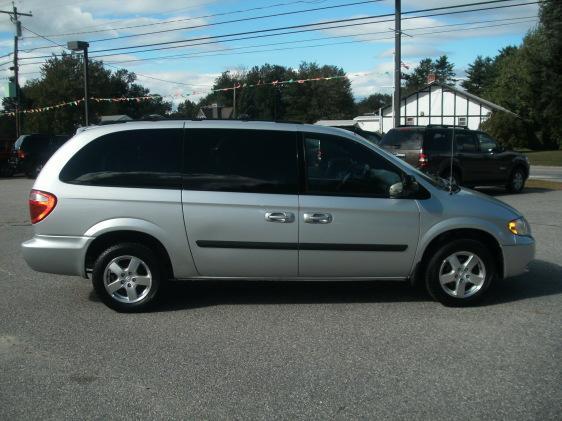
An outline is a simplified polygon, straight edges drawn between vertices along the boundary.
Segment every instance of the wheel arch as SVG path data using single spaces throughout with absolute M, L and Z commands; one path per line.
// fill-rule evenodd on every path
M 452 167 L 453 173 L 457 174 L 459 178 L 459 181 L 462 181 L 464 177 L 463 170 L 461 164 L 457 160 L 453 160 L 453 164 Z M 450 159 L 445 162 L 447 163 L 442 164 L 438 174 L 442 177 L 448 175 L 451 169 L 451 163 Z
M 174 272 L 170 257 L 164 245 L 155 237 L 145 232 L 128 229 L 117 229 L 119 230 L 107 231 L 97 236 L 89 244 L 85 255 L 84 264 L 85 272 L 90 273 L 94 265 L 96 258 L 106 249 L 114 245 L 125 242 L 132 242 L 145 245 L 152 249 L 158 256 L 163 263 L 162 267 L 164 271 L 166 278 L 170 279 L 174 277 Z
M 411 279 L 412 284 L 417 284 L 423 277 L 430 259 L 437 249 L 447 242 L 453 239 L 471 239 L 479 241 L 486 245 L 492 253 L 496 262 L 498 270 L 498 275 L 500 279 L 504 277 L 504 259 L 501 245 L 497 238 L 489 232 L 480 228 L 454 228 L 439 233 L 429 240 L 423 249 L 423 251 L 415 266 L 414 273 Z

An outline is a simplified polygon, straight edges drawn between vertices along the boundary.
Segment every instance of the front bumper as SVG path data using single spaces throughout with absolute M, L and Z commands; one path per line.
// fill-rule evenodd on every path
M 21 244 L 21 247 L 24 259 L 29 266 L 36 271 L 66 275 L 70 275 L 86 277 L 85 266 L 85 257 L 88 245 L 94 239 L 90 237 L 50 236 L 46 235 L 36 235 L 31 239 Z
M 506 278 L 518 275 L 522 273 L 526 272 L 528 264 L 535 258 L 535 242 L 533 238 L 520 236 L 516 238 L 517 245 L 503 246 L 504 276 Z

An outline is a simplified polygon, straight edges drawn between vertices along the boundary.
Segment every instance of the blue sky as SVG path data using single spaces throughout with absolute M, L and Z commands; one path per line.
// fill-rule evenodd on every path
M 360 2 L 361 0 L 268 0 L 255 1 L 222 0 L 121 0 L 89 0 L 79 1 L 57 0 L 16 0 L 19 11 L 33 13 L 33 17 L 22 17 L 24 38 L 19 42 L 22 50 L 45 46 L 49 48 L 21 53 L 21 82 L 39 76 L 42 59 L 31 58 L 63 51 L 53 43 L 65 45 L 67 41 L 78 39 L 90 42 L 91 56 L 110 53 L 95 53 L 96 50 L 209 36 L 389 13 L 393 13 L 394 1 L 388 0 L 282 16 L 138 36 L 142 33 L 218 23 L 223 21 Z M 302 60 L 341 66 L 350 75 L 355 96 L 362 97 L 375 92 L 388 92 L 392 77 L 393 21 L 344 28 L 328 29 L 304 33 L 230 42 L 223 39 L 219 43 L 140 53 L 123 52 L 103 59 L 112 65 L 126 68 L 139 74 L 139 81 L 153 92 L 170 96 L 175 103 L 183 100 L 179 97 L 194 90 L 201 91 L 211 86 L 214 78 L 224 70 L 239 70 L 266 63 L 296 67 Z M 456 67 L 457 75 L 462 78 L 467 66 L 478 55 L 494 55 L 503 47 L 520 43 L 525 33 L 536 23 L 538 5 L 512 6 L 529 0 L 515 0 L 485 7 L 511 5 L 502 9 L 403 20 L 404 33 L 411 35 L 403 37 L 403 62 L 413 67 L 423 58 L 447 54 Z M 407 11 L 476 2 L 455 0 L 403 0 L 402 11 Z M 13 46 L 13 27 L 7 15 L 0 15 L 0 55 L 11 53 Z M 0 77 L 5 78 L 11 74 L 7 65 L 0 66 Z M 174 59 L 157 58 L 175 54 L 193 55 Z M 0 10 L 11 9 L 11 3 L 0 0 Z M 50 41 L 37 37 L 29 31 L 46 36 Z M 303 47 L 320 44 L 331 44 L 326 46 L 307 48 Z M 11 56 L 0 59 L 0 63 L 10 60 Z M 134 37 L 117 39 L 113 38 L 130 35 Z M 137 25 L 151 25 L 132 28 L 123 28 Z M 143 61 L 128 61 L 149 58 Z

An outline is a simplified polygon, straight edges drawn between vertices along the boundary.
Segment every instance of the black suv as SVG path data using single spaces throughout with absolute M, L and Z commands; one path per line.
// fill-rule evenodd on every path
M 10 163 L 14 172 L 24 172 L 29 178 L 35 178 L 39 173 L 44 165 L 48 160 L 62 144 L 64 144 L 71 136 L 63 135 L 29 134 L 20 136 L 15 142 Z
M 428 126 L 402 126 L 391 130 L 385 134 L 379 145 L 388 151 L 426 172 L 445 178 L 452 176 L 454 183 L 470 187 L 488 185 L 503 185 L 511 192 L 516 193 L 521 192 L 529 175 L 529 163 L 527 157 L 520 153 L 504 148 L 484 132 L 471 130 L 465 127 L 456 127 L 440 125 Z

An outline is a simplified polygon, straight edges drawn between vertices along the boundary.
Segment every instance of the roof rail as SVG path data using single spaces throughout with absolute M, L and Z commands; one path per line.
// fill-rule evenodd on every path
M 425 127 L 428 127 L 432 128 L 435 127 L 448 128 L 463 129 L 468 130 L 468 126 L 455 125 L 445 124 L 430 124 Z
M 240 117 L 232 120 L 236 121 L 253 122 L 268 122 L 284 124 L 303 124 L 305 123 L 299 121 L 283 120 L 277 120 L 257 119 L 245 118 L 242 116 Z

